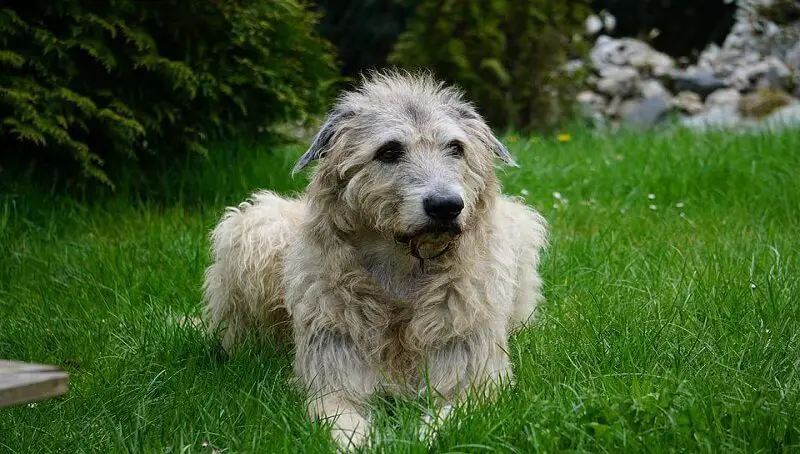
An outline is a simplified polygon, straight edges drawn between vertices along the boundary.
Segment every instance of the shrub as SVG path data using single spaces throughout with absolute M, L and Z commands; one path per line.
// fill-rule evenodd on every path
M 313 33 L 316 18 L 296 0 L 222 0 L 139 2 L 135 0 L 110 0 L 102 3 L 88 0 L 10 0 L 0 10 L 0 144 L 6 153 L 26 154 L 32 144 L 51 159 L 66 156 L 81 166 L 83 173 L 112 185 L 106 170 L 107 163 L 187 152 L 205 153 L 210 141 L 251 134 L 278 121 L 299 119 L 324 110 L 336 69 L 331 46 Z
M 385 66 L 387 58 L 401 32 L 405 30 L 408 20 L 412 15 L 419 0 L 315 0 L 315 7 L 322 15 L 317 27 L 322 36 L 331 41 L 338 49 L 338 54 L 341 61 L 343 75 L 352 78 L 367 70 Z
M 462 87 L 494 127 L 514 127 L 524 130 L 553 127 L 570 114 L 574 91 L 579 85 L 579 72 L 570 76 L 561 69 L 571 56 L 580 56 L 586 51 L 579 35 L 590 11 L 585 1 L 533 0 L 524 3 L 512 0 L 494 0 L 483 2 L 468 2 L 460 0 L 423 0 L 406 32 L 402 34 L 389 61 L 394 64 L 411 69 L 428 68 L 440 78 Z

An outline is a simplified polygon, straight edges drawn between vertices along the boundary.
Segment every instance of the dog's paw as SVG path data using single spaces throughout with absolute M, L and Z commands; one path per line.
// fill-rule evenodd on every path
M 363 445 L 366 440 L 370 430 L 370 425 L 369 421 L 357 412 L 346 412 L 338 416 L 331 430 L 331 435 L 338 445 L 340 452 L 346 452 L 351 451 Z
M 418 432 L 419 440 L 426 443 L 429 448 L 437 436 L 442 425 L 452 412 L 452 405 L 447 404 L 437 410 L 423 414 L 422 419 L 422 424 Z

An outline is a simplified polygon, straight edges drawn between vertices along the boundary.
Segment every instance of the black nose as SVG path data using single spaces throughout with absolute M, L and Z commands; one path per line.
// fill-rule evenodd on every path
M 424 199 L 423 203 L 426 214 L 431 218 L 439 222 L 447 222 L 452 221 L 458 217 L 464 206 L 463 200 L 458 196 L 448 195 L 446 196 L 431 196 Z

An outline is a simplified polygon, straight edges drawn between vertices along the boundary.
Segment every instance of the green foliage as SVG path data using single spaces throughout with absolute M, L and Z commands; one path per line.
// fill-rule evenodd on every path
M 113 185 L 106 171 L 107 163 L 152 156 L 168 156 L 187 151 L 206 154 L 209 141 L 252 135 L 278 121 L 303 120 L 325 108 L 336 72 L 331 46 L 312 32 L 317 18 L 296 0 L 231 0 L 184 2 L 173 0 L 145 4 L 132 0 L 91 1 L 85 0 L 14 0 L 0 10 L 0 142 L 5 152 L 23 160 L 32 149 L 50 158 L 65 157 L 79 163 L 84 174 Z
M 494 126 L 524 129 L 551 127 L 570 114 L 571 102 L 581 74 L 568 75 L 562 68 L 570 56 L 582 55 L 585 49 L 579 35 L 589 11 L 586 1 L 535 0 L 527 2 L 508 0 L 495 0 L 484 2 L 465 2 L 458 0 L 433 1 L 425 0 L 419 6 L 414 19 L 398 41 L 389 62 L 408 68 L 429 68 L 439 77 L 462 87 Z
M 315 7 L 322 15 L 318 27 L 321 34 L 338 48 L 338 53 L 342 63 L 342 73 L 348 77 L 354 77 L 365 70 L 383 67 L 400 33 L 405 30 L 408 21 L 420 0 L 314 0 Z

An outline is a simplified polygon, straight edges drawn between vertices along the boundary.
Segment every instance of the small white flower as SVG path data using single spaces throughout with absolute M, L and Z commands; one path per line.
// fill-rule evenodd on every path
M 755 290 L 756 288 L 757 287 L 755 283 L 751 283 L 750 286 L 751 290 Z
M 653 204 L 651 204 L 650 206 L 649 204 L 649 209 L 654 211 L 657 210 L 657 206 Z
M 529 195 L 529 191 L 526 189 L 522 189 L 520 192 L 520 194 L 526 197 Z
M 209 446 L 209 442 L 207 440 L 203 440 L 202 443 L 202 447 L 204 447 L 204 448 Z
M 650 200 L 654 200 L 656 198 L 655 194 L 651 193 L 648 194 L 648 199 Z
M 560 200 L 562 199 L 562 196 L 560 192 L 553 192 L 553 194 L 552 194 L 555 199 Z
M 675 204 L 676 208 L 682 208 L 684 207 L 684 203 L 683 202 L 679 202 Z
M 34 402 L 32 403 L 30 403 L 26 406 L 29 408 L 33 408 L 37 407 L 38 404 Z

